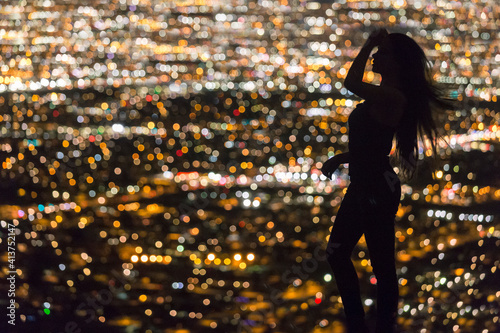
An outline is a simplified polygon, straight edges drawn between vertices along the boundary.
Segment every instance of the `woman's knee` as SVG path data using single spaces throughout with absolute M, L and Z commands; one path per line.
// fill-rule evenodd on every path
M 327 249 L 327 260 L 331 267 L 334 269 L 338 267 L 342 267 L 345 263 L 345 262 L 350 260 L 350 253 L 349 253 L 343 249 L 340 243 L 336 243 L 332 242 L 329 245 Z
M 377 280 L 377 284 L 389 285 L 398 284 L 397 277 L 396 269 L 394 266 L 388 265 L 387 266 L 377 267 L 373 267 L 373 271 Z

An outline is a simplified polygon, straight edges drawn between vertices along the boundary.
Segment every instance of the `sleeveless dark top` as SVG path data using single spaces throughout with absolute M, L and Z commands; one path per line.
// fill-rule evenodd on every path
M 396 128 L 381 123 L 370 115 L 369 110 L 369 103 L 366 101 L 357 105 L 355 109 L 350 114 L 348 119 L 349 135 L 348 149 L 350 154 L 349 169 L 349 174 L 351 182 L 367 182 L 376 178 L 384 177 L 384 173 L 388 171 L 395 175 L 394 171 L 389 161 L 389 155 L 392 147 L 392 143 Z

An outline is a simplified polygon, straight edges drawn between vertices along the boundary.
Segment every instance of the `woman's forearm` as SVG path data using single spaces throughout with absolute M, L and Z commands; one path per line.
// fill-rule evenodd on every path
M 371 42 L 367 42 L 362 48 L 353 62 L 349 70 L 345 80 L 344 84 L 348 90 L 351 85 L 362 82 L 363 77 L 367 60 L 374 46 Z
M 344 152 L 346 153 L 341 153 L 341 154 L 337 156 L 339 156 L 339 160 L 340 164 L 344 164 L 349 163 L 350 159 L 350 153 L 348 152 Z

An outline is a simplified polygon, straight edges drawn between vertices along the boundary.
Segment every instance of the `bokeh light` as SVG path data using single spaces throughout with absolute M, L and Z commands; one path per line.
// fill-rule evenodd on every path
M 431 62 L 434 80 L 460 107 L 435 116 L 446 141 L 440 143 L 437 170 L 429 162 L 430 150 L 420 149 L 421 171 L 414 181 L 404 184 L 396 222 L 397 268 L 401 294 L 398 324 L 409 332 L 494 332 L 500 325 L 499 259 L 500 239 L 498 204 L 500 197 L 499 133 L 500 57 L 499 32 L 500 6 L 495 0 L 437 1 L 410 0 L 311 2 L 295 0 L 191 0 L 31 1 L 21 0 L 0 5 L 0 160 L 2 164 L 0 188 L 1 248 L 6 252 L 8 223 L 16 228 L 16 297 L 19 325 L 29 331 L 60 331 L 73 326 L 85 332 L 133 331 L 220 332 L 335 332 L 343 330 L 342 305 L 328 264 L 321 258 L 349 179 L 343 167 L 329 181 L 320 172 L 321 166 L 330 156 L 347 150 L 348 115 L 361 101 L 342 84 L 352 61 L 372 29 L 379 26 L 410 35 L 422 46 Z M 364 238 L 352 255 L 363 284 L 363 302 L 369 319 L 375 315 L 376 284 Z M 376 84 L 381 80 L 368 63 L 364 81 Z M 8 277 L 5 264 L 0 277 Z

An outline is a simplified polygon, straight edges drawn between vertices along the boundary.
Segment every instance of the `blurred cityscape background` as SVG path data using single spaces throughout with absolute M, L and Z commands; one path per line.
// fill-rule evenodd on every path
M 376 26 L 408 34 L 420 44 L 431 62 L 435 81 L 460 107 L 435 116 L 447 144 L 442 140 L 436 165 L 432 165 L 428 150 L 421 149 L 418 177 L 402 186 L 401 204 L 396 219 L 397 265 L 401 296 L 398 321 L 402 331 L 414 333 L 500 332 L 500 127 L 500 32 L 500 4 L 495 0 L 406 0 L 312 2 L 293 0 L 37 0 L 0 3 L 0 130 L 1 308 L 7 308 L 8 273 L 7 235 L 14 224 L 17 316 L 15 328 L 2 317 L 2 332 L 344 332 L 342 305 L 324 251 L 336 213 L 349 182 L 346 168 L 336 172 L 333 180 L 326 179 L 319 170 L 328 157 L 347 150 L 347 117 L 360 100 L 343 87 L 343 79 L 364 41 Z M 363 238 L 352 255 L 362 283 L 363 302 L 370 322 L 374 321 L 376 282 Z M 365 82 L 379 82 L 368 63 Z

